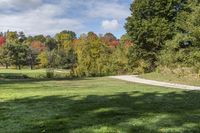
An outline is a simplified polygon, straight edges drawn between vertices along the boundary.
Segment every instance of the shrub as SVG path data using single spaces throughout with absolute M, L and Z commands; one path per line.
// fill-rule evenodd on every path
M 49 78 L 53 78 L 54 76 L 54 69 L 47 69 L 46 72 L 46 77 Z

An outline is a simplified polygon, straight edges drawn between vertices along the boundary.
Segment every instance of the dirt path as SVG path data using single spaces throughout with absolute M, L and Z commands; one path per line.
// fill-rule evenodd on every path
M 122 80 L 132 82 L 146 84 L 150 85 L 159 86 L 171 88 L 174 88 L 188 90 L 199 90 L 200 92 L 200 87 L 194 86 L 185 85 L 172 83 L 163 82 L 151 80 L 143 79 L 133 75 L 126 75 L 124 76 L 111 76 L 111 78 Z

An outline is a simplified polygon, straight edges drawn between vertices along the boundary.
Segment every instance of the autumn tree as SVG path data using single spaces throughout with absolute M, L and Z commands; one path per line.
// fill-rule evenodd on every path
M 45 43 L 46 39 L 44 35 L 37 35 L 32 38 L 36 41 L 40 41 L 41 43 Z
M 6 42 L 9 43 L 18 43 L 18 37 L 19 37 L 17 32 L 15 31 L 7 31 L 6 34 Z
M 63 47 L 67 47 L 68 44 L 72 43 L 72 41 L 76 39 L 76 33 L 72 31 L 67 31 L 65 30 L 61 32 L 56 34 L 55 37 L 56 40 L 60 49 L 65 48 Z
M 0 37 L 0 47 L 4 45 L 6 43 L 6 39 L 2 34 Z
M 104 45 L 96 34 L 92 32 L 90 32 L 86 35 L 88 36 L 82 36 L 79 41 L 80 41 L 78 45 L 77 43 L 76 49 L 77 59 L 77 66 L 75 70 L 75 74 L 78 76 L 98 76 L 107 75 L 110 71 L 110 69 L 108 59 L 109 56 L 106 53 L 107 48 L 106 45 Z

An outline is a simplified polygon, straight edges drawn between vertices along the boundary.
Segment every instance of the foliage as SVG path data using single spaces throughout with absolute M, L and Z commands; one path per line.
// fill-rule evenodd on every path
M 17 66 L 15 67 L 18 67 L 18 69 L 21 69 L 21 66 L 26 65 L 27 61 L 28 53 L 28 47 L 27 45 L 15 44 L 8 44 L 8 48 L 10 56 L 11 59 L 13 64 Z
M 200 36 L 199 38 L 200 32 L 200 8 L 199 4 L 193 1 L 188 5 L 187 10 L 185 10 L 180 13 L 176 22 L 176 34 L 172 40 L 167 41 L 165 49 L 162 52 L 160 59 L 160 63 L 161 65 L 169 67 L 169 68 L 186 67 L 194 68 L 195 69 L 197 73 L 200 69 Z
M 52 68 L 46 70 L 46 77 L 49 78 L 53 78 L 54 76 L 54 69 L 50 69 Z
M 58 47 L 55 39 L 50 37 L 47 37 L 45 43 L 45 45 L 48 49 L 48 51 L 51 51 L 57 48 Z
M 6 38 L 4 36 L 0 36 L 0 47 L 3 46 L 6 42 Z
M 41 52 L 38 56 L 38 57 L 40 61 L 39 67 L 42 68 L 46 68 L 48 65 L 48 59 L 47 52 L 45 51 L 43 52 Z
M 106 53 L 106 46 L 102 44 L 101 40 L 98 37 L 95 33 L 91 32 L 90 31 L 86 37 L 87 38 L 81 38 L 79 43 L 76 47 L 77 61 L 77 67 L 75 70 L 75 75 L 78 76 L 102 76 L 108 74 L 110 70 L 109 66 L 107 65 L 108 61 L 108 56 Z
M 81 35 L 78 39 L 73 31 L 63 31 L 58 33 L 53 37 L 40 35 L 26 37 L 23 32 L 7 32 L 6 34 L 10 43 L 8 43 L 7 54 L 1 54 L 6 55 L 11 59 L 7 61 L 7 67 L 9 66 L 16 65 L 20 69 L 24 66 L 30 66 L 31 69 L 38 68 L 49 68 L 53 69 L 57 68 L 66 69 L 70 69 L 73 76 L 101 76 L 105 75 L 126 73 L 130 70 L 127 65 L 128 61 L 127 52 L 131 45 L 131 41 L 128 37 L 121 41 L 115 37 L 112 33 L 106 33 L 105 35 L 101 36 L 96 35 L 94 32 L 90 32 L 86 35 Z M 2 65 L 5 65 L 6 57 L 1 56 L 2 60 Z
M 129 72 L 130 71 L 131 71 L 128 67 L 128 51 L 129 47 L 126 47 L 124 43 L 120 43 L 113 52 L 110 56 L 111 64 L 110 62 L 110 67 L 113 74 L 125 74 Z
M 171 39 L 174 35 L 174 27 L 177 14 L 181 11 L 183 7 L 182 6 L 184 2 L 179 0 L 171 0 L 167 1 L 159 0 L 151 0 L 153 1 L 145 0 L 135 0 L 131 6 L 131 10 L 132 14 L 127 20 L 126 26 L 125 27 L 129 36 L 130 36 L 135 45 L 130 49 L 129 58 L 129 62 L 132 68 L 133 67 L 140 67 L 145 70 L 141 70 L 145 72 L 146 72 L 154 70 L 157 65 L 157 61 L 159 56 L 160 50 L 162 50 L 164 46 L 166 41 Z
M 9 68 L 7 67 L 11 64 L 12 60 L 11 58 L 9 48 L 8 50 L 9 46 L 7 45 L 2 45 L 4 46 L 0 47 L 0 64 L 1 64 L 7 68 Z
M 6 33 L 6 39 L 7 43 L 15 43 L 13 44 L 18 43 L 18 40 L 19 36 L 17 32 L 15 31 L 9 31 L 7 32 Z
M 39 58 L 38 57 L 39 53 L 39 49 L 33 48 L 34 47 L 29 47 L 28 51 L 27 62 L 30 66 L 31 68 L 32 69 L 33 69 L 35 65 L 39 65 Z

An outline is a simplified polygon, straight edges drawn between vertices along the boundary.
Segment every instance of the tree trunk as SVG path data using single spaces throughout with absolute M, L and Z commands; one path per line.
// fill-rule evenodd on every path
M 33 64 L 31 62 L 31 70 L 33 70 Z
M 19 65 L 18 64 L 18 69 L 21 70 L 21 66 Z
M 6 64 L 6 69 L 8 69 L 8 64 Z

